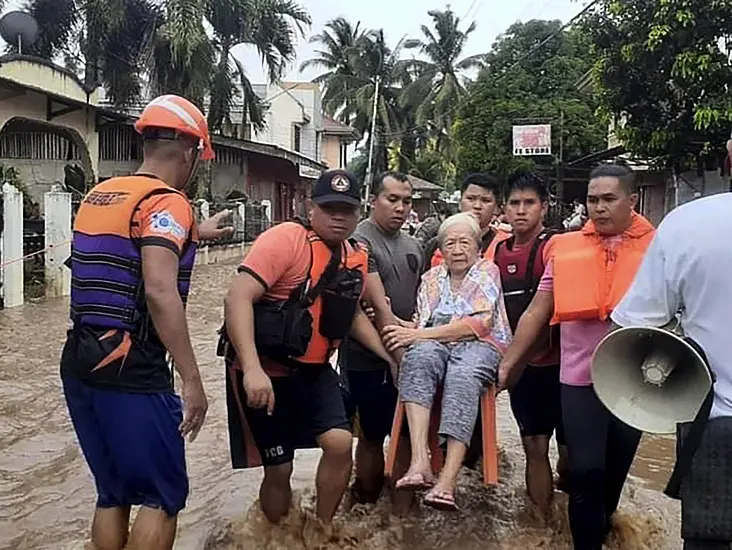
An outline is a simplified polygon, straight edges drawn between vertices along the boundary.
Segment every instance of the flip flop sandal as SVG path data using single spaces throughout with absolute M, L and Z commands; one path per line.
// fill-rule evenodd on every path
M 440 511 L 453 512 L 458 511 L 459 509 L 455 502 L 454 496 L 446 492 L 437 493 L 431 492 L 424 497 L 423 502 L 424 505 Z
M 409 490 L 416 491 L 430 489 L 435 483 L 425 478 L 424 474 L 415 474 L 408 477 L 404 477 L 397 481 L 395 486 L 396 490 Z

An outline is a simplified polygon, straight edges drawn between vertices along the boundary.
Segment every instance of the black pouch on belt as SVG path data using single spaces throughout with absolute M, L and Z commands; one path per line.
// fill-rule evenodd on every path
M 295 359 L 305 354 L 312 337 L 314 320 L 309 308 L 329 284 L 336 278 L 341 258 L 341 250 L 339 246 L 334 252 L 318 282 L 306 292 L 309 278 L 296 288 L 285 301 L 259 301 L 253 306 L 254 314 L 255 342 L 258 352 L 274 359 Z M 216 354 L 233 361 L 233 350 L 228 337 L 225 323 L 219 331 L 220 338 Z
M 341 269 L 337 274 L 333 281 L 325 287 L 321 295 L 321 312 L 318 330 L 321 335 L 330 340 L 341 340 L 349 334 L 364 286 L 364 280 L 361 271 L 357 269 Z

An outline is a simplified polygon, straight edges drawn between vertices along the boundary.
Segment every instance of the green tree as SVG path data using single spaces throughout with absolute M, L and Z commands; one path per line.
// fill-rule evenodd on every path
M 428 11 L 428 15 L 432 18 L 434 30 L 425 25 L 421 25 L 422 39 L 413 39 L 405 41 L 405 48 L 417 49 L 427 60 L 412 59 L 409 66 L 417 71 L 417 77 L 404 90 L 404 103 L 416 105 L 415 120 L 418 125 L 429 128 L 432 134 L 438 136 L 438 144 L 446 139 L 454 118 L 454 105 L 462 99 L 465 91 L 464 84 L 466 71 L 482 66 L 483 54 L 460 59 L 470 34 L 477 28 L 474 21 L 464 30 L 460 29 L 461 21 L 450 8 L 443 11 L 437 10 Z
M 320 46 L 315 57 L 302 63 L 300 70 L 304 71 L 310 67 L 324 69 L 323 73 L 312 80 L 316 83 L 324 84 L 323 105 L 324 109 L 329 115 L 337 117 L 342 109 L 349 117 L 352 112 L 353 92 L 357 87 L 360 80 L 357 73 L 357 65 L 361 42 L 365 39 L 365 33 L 357 22 L 354 26 L 342 16 L 326 23 L 325 30 L 311 37 L 309 41 Z
M 28 0 L 25 7 L 36 19 L 40 28 L 38 41 L 23 52 L 51 60 L 64 59 L 69 69 L 84 73 L 88 86 L 103 85 L 109 98 L 115 105 L 124 106 L 140 99 L 145 84 L 155 93 L 177 93 L 202 106 L 207 97 L 210 103 L 209 124 L 214 131 L 220 130 L 225 122 L 232 122 L 230 115 L 234 101 L 239 97 L 243 104 L 242 129 L 247 121 L 261 128 L 264 121 L 264 107 L 254 92 L 243 66 L 231 54 L 232 48 L 240 44 L 252 44 L 257 49 L 272 81 L 281 78 L 288 64 L 294 60 L 297 36 L 311 21 L 309 15 L 297 2 L 290 0 L 92 0 Z
M 729 84 L 732 80 L 732 68 L 730 61 L 732 2 L 724 0 L 603 0 L 584 20 L 582 29 L 591 42 L 595 62 L 592 75 L 599 102 L 604 111 L 618 122 L 615 129 L 616 135 L 630 152 L 648 160 L 675 167 L 688 160 L 706 158 L 713 166 L 725 157 L 724 147 L 732 124 L 732 102 L 729 92 Z
M 366 152 L 371 140 L 375 139 L 374 172 L 386 169 L 388 162 L 388 145 L 397 138 L 404 127 L 405 116 L 400 101 L 404 83 L 408 76 L 406 63 L 400 59 L 403 41 L 392 49 L 386 42 L 382 29 L 360 33 L 357 28 L 336 19 L 322 35 L 314 36 L 314 41 L 321 43 L 323 48 L 314 59 L 306 62 L 306 66 L 321 66 L 329 71 L 315 79 L 324 85 L 324 105 L 328 114 L 353 127 L 367 137 Z M 377 85 L 379 90 L 376 108 L 376 136 L 371 136 L 371 122 L 374 109 L 374 97 Z M 341 57 L 341 66 L 335 61 Z M 339 38 L 333 35 L 340 32 Z
M 555 154 L 561 149 L 562 158 L 566 161 L 594 152 L 606 146 L 607 122 L 594 115 L 596 106 L 591 98 L 579 91 L 577 83 L 592 65 L 588 44 L 579 31 L 560 31 L 562 23 L 558 21 L 533 20 L 528 22 L 514 24 L 499 38 L 485 58 L 486 67 L 482 70 L 476 83 L 469 86 L 467 96 L 460 106 L 451 137 L 455 145 L 457 174 L 461 175 L 473 171 L 489 171 L 504 177 L 516 169 L 532 168 L 537 163 L 550 166 L 556 162 L 554 157 L 513 157 L 512 128 L 515 124 L 552 122 L 552 147 Z M 540 47 L 546 39 L 554 36 Z
M 37 20 L 39 28 L 38 39 L 34 44 L 23 48 L 23 54 L 35 55 L 50 60 L 62 58 L 70 69 L 83 74 L 86 85 L 92 88 L 102 84 L 108 97 L 115 105 L 127 105 L 139 96 L 143 80 L 143 64 L 139 61 L 161 21 L 161 12 L 153 0 L 28 0 L 23 7 Z M 11 51 L 17 51 L 17 44 L 8 46 Z
M 151 66 L 153 88 L 160 93 L 178 93 L 200 104 L 207 95 L 210 101 L 209 122 L 213 130 L 220 130 L 224 122 L 231 122 L 230 115 L 234 100 L 241 93 L 245 116 L 258 128 L 263 124 L 263 106 L 255 94 L 242 65 L 231 56 L 231 49 L 238 44 L 253 44 L 258 51 L 272 81 L 280 79 L 287 65 L 295 59 L 297 31 L 302 32 L 311 21 L 310 16 L 298 3 L 290 0 L 166 0 L 165 5 L 165 22 L 158 31 Z M 213 38 L 206 33 L 206 23 L 213 29 Z

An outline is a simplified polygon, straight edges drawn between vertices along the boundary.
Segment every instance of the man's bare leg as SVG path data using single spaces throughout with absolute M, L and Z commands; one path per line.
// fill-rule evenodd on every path
M 260 501 L 260 506 L 266 518 L 273 523 L 277 523 L 288 514 L 292 500 L 292 492 L 290 483 L 290 479 L 293 471 L 293 462 L 275 466 L 264 468 L 264 478 L 260 487 L 259 497 Z
M 398 447 L 394 468 L 393 476 L 394 482 L 404 476 L 409 468 L 411 459 L 411 444 L 408 436 L 401 436 Z M 412 490 L 397 490 L 394 488 L 392 494 L 392 512 L 397 516 L 402 517 L 407 516 L 415 502 L 415 492 Z
M 362 436 L 358 441 L 356 448 L 355 461 L 355 479 L 352 491 L 354 503 L 362 503 L 373 504 L 378 500 L 384 483 L 384 474 L 385 466 L 383 446 L 383 442 L 366 441 Z
M 130 507 L 117 507 L 113 508 L 96 508 L 92 525 L 92 544 L 96 550 L 120 550 L 124 548 L 128 540 L 130 511 Z
M 526 457 L 526 468 L 525 475 L 527 491 L 530 499 L 537 507 L 543 518 L 547 518 L 550 511 L 554 492 L 554 486 L 551 466 L 548 455 L 549 445 L 549 436 L 527 436 L 522 439 Z
M 142 506 L 136 517 L 130 533 L 129 540 L 126 550 L 172 550 L 175 539 L 177 526 L 177 515 L 171 517 L 164 510 L 150 508 Z
M 341 429 L 331 429 L 318 437 L 317 441 L 323 452 L 318 467 L 316 478 L 317 504 L 317 516 L 325 524 L 330 524 L 347 488 L 352 466 L 352 437 L 349 431 Z

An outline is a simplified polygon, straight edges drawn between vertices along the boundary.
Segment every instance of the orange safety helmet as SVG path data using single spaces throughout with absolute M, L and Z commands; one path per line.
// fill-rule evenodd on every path
M 215 155 L 212 146 L 206 119 L 201 111 L 191 102 L 179 96 L 169 94 L 160 96 L 152 100 L 144 109 L 134 126 L 136 131 L 142 135 L 147 128 L 155 128 L 172 130 L 177 133 L 195 137 L 199 139 L 200 160 L 212 160 Z

